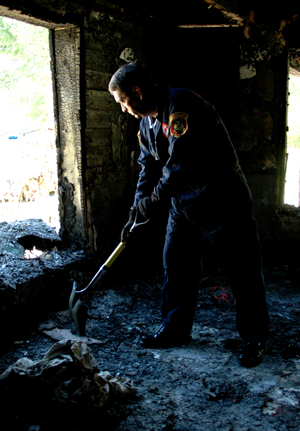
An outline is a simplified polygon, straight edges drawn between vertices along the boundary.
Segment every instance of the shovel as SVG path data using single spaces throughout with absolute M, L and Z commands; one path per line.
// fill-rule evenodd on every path
M 105 262 L 99 269 L 95 275 L 86 287 L 80 290 L 77 290 L 77 284 L 74 280 L 71 294 L 69 300 L 69 311 L 72 318 L 75 324 L 80 335 L 83 336 L 85 335 L 85 329 L 86 321 L 88 317 L 88 308 L 86 304 L 78 298 L 78 295 L 90 289 L 94 289 L 101 281 L 106 275 L 110 267 L 120 254 L 123 250 L 126 244 L 126 240 L 122 242 L 120 242 L 113 252 Z M 137 211 L 134 222 L 128 234 L 128 235 L 137 227 L 146 224 L 148 220 L 141 222 L 137 223 L 137 217 L 138 213 Z

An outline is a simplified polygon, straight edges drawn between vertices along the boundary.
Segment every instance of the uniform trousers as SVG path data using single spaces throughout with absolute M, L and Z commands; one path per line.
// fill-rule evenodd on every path
M 193 323 L 195 310 L 197 305 L 200 281 L 202 277 L 201 268 L 203 234 L 211 244 L 214 254 L 220 263 L 222 272 L 228 276 L 232 293 L 236 300 L 236 328 L 242 339 L 246 342 L 266 342 L 268 338 L 270 321 L 266 299 L 264 279 L 262 268 L 261 248 L 256 221 L 248 210 L 244 215 L 241 211 L 226 219 L 217 232 L 207 233 L 199 223 L 188 219 L 174 199 L 169 213 L 163 253 L 164 278 L 162 290 L 162 318 L 163 324 L 168 326 L 179 334 L 185 334 L 190 333 Z

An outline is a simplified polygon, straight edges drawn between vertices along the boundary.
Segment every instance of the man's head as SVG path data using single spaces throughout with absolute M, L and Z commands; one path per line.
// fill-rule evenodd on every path
M 136 63 L 132 62 L 124 65 L 115 72 L 110 81 L 108 89 L 115 99 L 117 103 L 120 103 L 123 112 L 128 112 L 136 118 L 140 118 L 152 115 L 153 116 L 157 115 L 154 98 L 154 84 L 150 76 L 146 70 Z

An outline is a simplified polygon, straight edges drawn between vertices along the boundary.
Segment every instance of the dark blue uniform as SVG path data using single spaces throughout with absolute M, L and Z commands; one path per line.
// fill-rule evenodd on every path
M 269 317 L 265 298 L 264 281 L 262 272 L 260 244 L 255 220 L 252 215 L 252 200 L 250 191 L 245 178 L 240 168 L 235 150 L 225 127 L 215 108 L 195 93 L 186 89 L 163 88 L 157 91 L 157 109 L 158 115 L 155 122 L 151 125 L 149 117 L 141 119 L 139 136 L 140 144 L 140 156 L 138 161 L 141 167 L 134 203 L 135 207 L 140 198 L 152 195 L 163 206 L 170 205 L 163 257 L 165 273 L 162 295 L 162 322 L 180 332 L 190 332 L 197 300 L 199 283 L 201 276 L 198 257 L 198 247 L 201 236 L 205 236 L 213 245 L 216 251 L 223 256 L 223 264 L 230 277 L 232 291 L 236 298 L 237 308 L 237 328 L 244 341 L 267 341 L 269 329 Z

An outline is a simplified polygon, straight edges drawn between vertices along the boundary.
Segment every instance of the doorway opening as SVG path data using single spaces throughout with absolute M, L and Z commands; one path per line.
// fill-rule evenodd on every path
M 289 90 L 288 121 L 287 144 L 287 162 L 286 173 L 285 190 L 284 203 L 298 207 L 300 206 L 300 124 L 299 120 L 300 106 L 300 72 L 295 69 L 290 67 L 289 74 Z
M 8 222 L 32 218 L 43 220 L 58 232 L 60 227 L 58 204 L 57 158 L 52 80 L 51 73 L 51 61 L 48 29 L 9 18 L 0 17 L 0 93 L 1 100 L 0 109 L 0 222 Z

